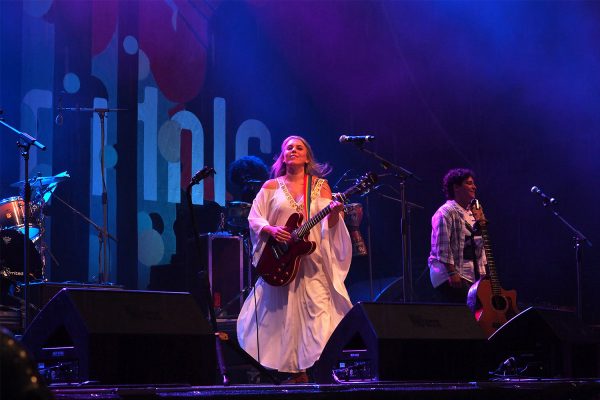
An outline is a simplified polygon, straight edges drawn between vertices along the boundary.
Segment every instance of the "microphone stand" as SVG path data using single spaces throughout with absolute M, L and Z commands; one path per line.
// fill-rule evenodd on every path
M 24 314 L 22 323 L 24 331 L 28 327 L 29 321 L 29 271 L 30 267 L 29 250 L 30 246 L 29 231 L 31 192 L 31 186 L 29 180 L 29 154 L 31 145 L 38 147 L 41 151 L 46 151 L 46 146 L 36 140 L 36 139 L 24 132 L 20 131 L 6 123 L 0 117 L 0 124 L 10 129 L 18 136 L 17 145 L 21 151 L 21 155 L 24 161 L 24 223 L 23 268 L 23 273 L 24 283 L 23 287 L 24 307 Z
M 55 198 L 67 207 L 74 213 L 81 217 L 83 219 L 89 224 L 94 227 L 98 234 L 99 247 L 103 247 L 103 228 L 94 222 L 89 218 L 81 212 L 67 202 L 55 193 L 53 193 L 53 198 Z M 114 236 L 107 232 L 106 234 L 108 238 L 118 242 Z
M 74 107 L 62 107 L 62 97 L 59 104 L 59 111 L 60 121 L 62 124 L 62 111 L 87 111 L 97 113 L 100 121 L 100 164 L 102 187 L 102 192 L 101 199 L 102 203 L 103 221 L 102 229 L 99 235 L 102 239 L 101 241 L 102 247 L 102 262 L 99 262 L 98 283 L 103 284 L 108 283 L 110 272 L 110 265 L 108 261 L 107 247 L 108 243 L 107 239 L 110 235 L 108 232 L 108 197 L 105 173 L 105 122 L 106 114 L 110 112 L 125 111 L 127 109 L 119 108 L 96 108 Z M 58 115 L 57 120 L 58 123 Z
M 551 211 L 573 234 L 575 254 L 576 278 L 576 310 L 577 318 L 582 322 L 582 292 L 581 288 L 582 258 L 582 243 L 586 243 L 589 247 L 593 247 L 591 241 L 563 217 L 562 217 L 554 207 L 554 204 L 544 199 L 543 204 L 544 208 L 551 204 Z
M 411 214 L 413 209 L 425 210 L 423 206 L 407 201 L 406 203 L 407 211 L 406 226 L 406 230 L 408 237 L 408 259 L 412 261 L 412 257 L 411 234 Z M 380 192 L 380 190 L 384 185 L 378 185 L 373 188 L 369 194 L 372 192 L 380 197 L 400 203 L 401 205 L 405 203 L 397 198 Z M 387 185 L 391 189 L 400 194 L 393 186 Z M 409 260 L 410 270 L 412 273 L 412 262 Z M 411 276 L 411 285 L 412 283 L 412 274 Z M 403 280 L 403 286 L 404 284 L 404 278 Z M 404 292 L 404 285 L 403 290 Z
M 407 218 L 406 183 L 407 178 L 412 178 L 418 182 L 422 181 L 419 177 L 410 171 L 387 160 L 371 150 L 365 148 L 364 142 L 354 142 L 359 149 L 378 161 L 385 170 L 391 169 L 396 171 L 395 177 L 399 179 L 401 207 L 401 222 L 402 254 L 403 288 L 403 300 L 406 304 L 412 302 L 412 279 L 411 262 L 409 258 L 409 247 L 410 247 Z
M 208 274 L 206 270 L 206 266 L 201 265 L 199 275 L 205 302 L 209 313 L 209 320 L 214 332 L 215 338 L 215 344 L 218 368 L 222 378 L 222 382 L 224 386 L 228 386 L 230 382 L 226 366 L 223 355 L 221 342 L 225 342 L 242 357 L 246 359 L 250 364 L 276 384 L 280 382 L 263 366 L 251 357 L 236 344 L 230 340 L 227 333 L 219 331 L 212 296 L 212 291 Z M 203 179 L 215 173 L 213 168 L 205 166 L 202 170 L 198 171 L 192 178 L 186 189 L 186 198 L 189 210 L 196 249 L 198 253 L 198 259 L 201 260 L 203 254 L 193 207 L 191 192 L 192 187 Z
M 369 285 L 369 292 L 370 296 L 369 298 L 371 302 L 374 300 L 373 277 L 372 253 L 371 230 L 371 223 L 370 206 L 368 192 L 365 198 L 366 206 L 367 228 L 367 236 L 368 258 L 368 263 Z
M 216 319 L 216 315 L 212 299 L 212 291 L 205 265 L 201 265 L 199 273 L 201 288 L 209 315 L 209 320 L 215 336 L 215 345 L 217 362 L 223 385 L 225 386 L 229 385 L 229 379 L 222 352 L 221 341 Z M 202 170 L 195 174 L 185 190 L 188 207 L 190 214 L 192 228 L 196 249 L 198 253 L 198 260 L 202 260 L 202 249 L 194 213 L 191 192 L 192 187 L 208 176 L 215 173 L 213 169 L 205 166 Z M 204 312 L 207 310 L 201 310 Z

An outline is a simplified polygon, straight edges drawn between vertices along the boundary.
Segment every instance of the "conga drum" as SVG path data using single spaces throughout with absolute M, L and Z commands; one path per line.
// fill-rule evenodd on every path
M 367 248 L 360 231 L 360 226 L 363 216 L 363 211 L 362 204 L 358 203 L 352 203 L 345 206 L 345 218 L 344 220 L 349 231 L 351 239 L 353 252 L 352 253 L 353 257 L 367 255 Z

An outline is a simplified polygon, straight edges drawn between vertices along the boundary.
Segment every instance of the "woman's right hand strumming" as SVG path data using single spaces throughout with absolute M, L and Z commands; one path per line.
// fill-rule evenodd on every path
M 267 233 L 273 238 L 277 241 L 283 243 L 287 242 L 291 240 L 291 234 L 284 227 L 280 226 L 272 226 L 268 225 L 263 228 L 263 232 Z

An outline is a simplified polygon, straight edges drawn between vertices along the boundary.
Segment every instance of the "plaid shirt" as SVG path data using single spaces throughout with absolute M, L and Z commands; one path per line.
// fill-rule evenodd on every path
M 447 281 L 449 277 L 445 264 L 452 264 L 461 277 L 471 282 L 475 281 L 474 280 L 473 262 L 464 261 L 463 257 L 463 253 L 465 242 L 466 221 L 461 207 L 453 200 L 449 200 L 436 211 L 432 218 L 431 250 L 428 262 L 430 269 L 430 276 L 433 286 L 436 287 Z M 480 246 L 478 246 L 477 255 L 480 273 L 485 275 L 485 255 Z

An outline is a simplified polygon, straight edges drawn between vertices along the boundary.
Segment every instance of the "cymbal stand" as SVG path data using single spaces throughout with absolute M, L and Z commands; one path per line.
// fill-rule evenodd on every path
M 406 186 L 406 179 L 411 178 L 419 182 L 423 181 L 419 177 L 410 171 L 387 160 L 379 155 L 375 152 L 365 148 L 365 143 L 356 142 L 355 145 L 362 151 L 366 153 L 373 158 L 379 161 L 381 167 L 387 170 L 391 169 L 397 172 L 393 175 L 399 180 L 401 207 L 401 219 L 402 257 L 403 287 L 403 300 L 406 304 L 412 302 L 412 275 L 411 264 L 409 256 L 410 248 L 407 215 Z
M 29 235 L 30 204 L 31 200 L 31 186 L 29 180 L 29 154 L 31 145 L 38 147 L 41 151 L 46 151 L 46 146 L 39 142 L 34 138 L 26 133 L 18 130 L 5 122 L 0 117 L 0 124 L 10 129 L 18 136 L 17 145 L 20 149 L 21 155 L 24 161 L 24 246 L 24 262 L 23 271 L 24 283 L 23 287 L 24 305 L 23 327 L 24 331 L 29 325 L 29 263 L 29 248 L 30 244 Z

